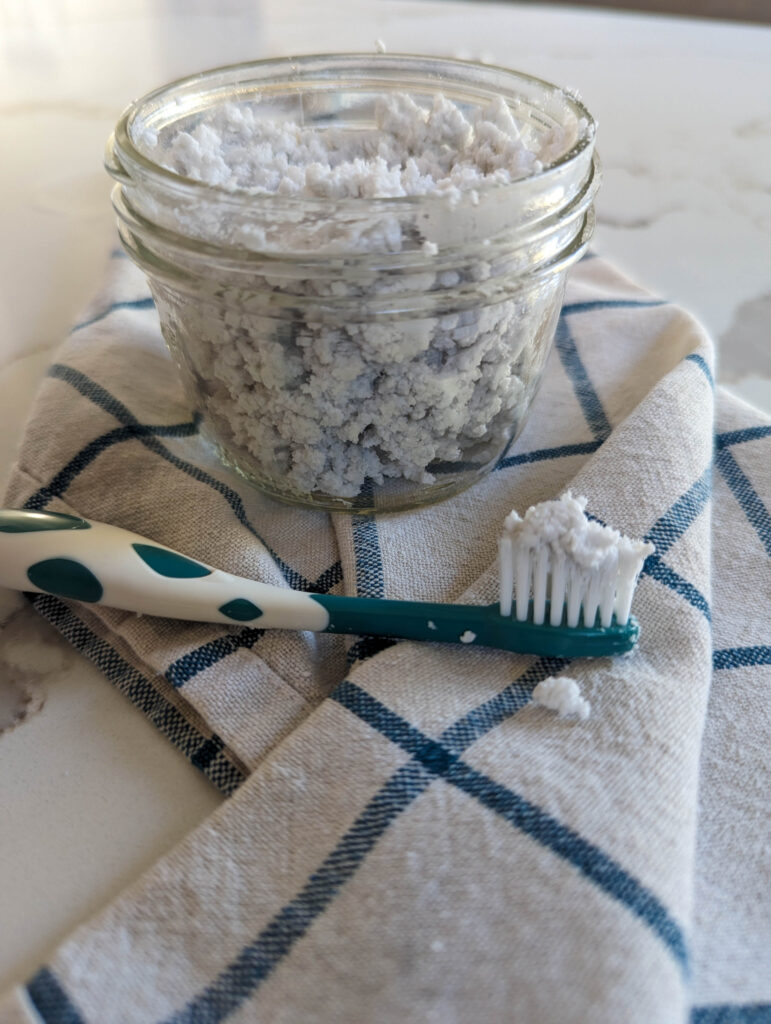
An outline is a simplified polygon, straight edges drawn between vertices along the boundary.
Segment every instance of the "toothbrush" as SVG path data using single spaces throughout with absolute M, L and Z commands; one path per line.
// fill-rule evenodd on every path
M 492 647 L 516 652 L 571 658 L 621 655 L 635 646 L 640 628 L 629 612 L 632 592 L 644 558 L 653 546 L 621 538 L 614 530 L 601 536 L 606 548 L 600 563 L 586 566 L 575 553 L 556 553 L 525 528 L 532 508 L 523 521 L 514 513 L 507 519 L 501 545 L 501 601 L 487 606 L 372 599 L 300 592 L 242 578 L 212 567 L 121 528 L 60 513 L 0 509 L 0 585 L 157 616 L 198 621 L 334 633 L 374 635 Z

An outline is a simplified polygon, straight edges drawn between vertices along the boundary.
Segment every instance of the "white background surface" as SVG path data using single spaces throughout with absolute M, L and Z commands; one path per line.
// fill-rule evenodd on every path
M 122 108 L 133 98 L 175 77 L 225 63 L 293 53 L 371 50 L 381 38 L 391 51 L 432 53 L 494 61 L 577 89 L 600 124 L 598 142 L 604 168 L 594 248 L 655 292 L 691 310 L 719 343 L 720 377 L 740 394 L 771 412 L 771 29 L 725 23 L 511 4 L 342 0 L 330 6 L 303 0 L 25 0 L 0 1 L 0 482 L 5 480 L 35 388 L 56 347 L 94 290 L 114 238 L 108 179 L 100 167 L 104 142 Z M 58 652 L 44 678 L 44 709 L 0 740 L 0 988 L 28 976 L 75 925 L 104 904 L 214 808 L 220 799 L 213 789 L 99 673 L 50 634 Z M 39 626 L 29 624 L 29 665 L 40 659 Z

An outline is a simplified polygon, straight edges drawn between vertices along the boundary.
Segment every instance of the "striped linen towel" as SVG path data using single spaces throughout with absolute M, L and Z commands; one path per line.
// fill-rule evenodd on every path
M 634 598 L 643 636 L 631 658 L 571 663 L 486 650 L 171 622 L 37 596 L 34 606 L 99 667 L 231 799 L 100 914 L 80 927 L 33 977 L 0 1003 L 1 1022 L 350 1022 L 715 1024 L 771 1020 L 771 868 L 768 837 L 770 678 L 771 424 L 714 386 L 710 340 L 685 313 L 642 292 L 597 257 L 575 268 L 544 382 L 523 436 L 487 480 L 448 503 L 406 515 L 338 517 L 276 505 L 228 473 L 205 449 L 182 396 L 142 276 L 116 253 L 108 283 L 64 345 L 39 394 L 5 504 L 70 512 L 118 524 L 230 571 L 298 589 L 441 601 L 491 602 L 497 593 L 496 542 L 505 513 L 571 490 L 587 496 L 589 511 L 627 533 L 655 541 Z M 537 681 L 563 672 L 577 678 L 593 709 L 588 721 L 564 720 L 529 700 Z

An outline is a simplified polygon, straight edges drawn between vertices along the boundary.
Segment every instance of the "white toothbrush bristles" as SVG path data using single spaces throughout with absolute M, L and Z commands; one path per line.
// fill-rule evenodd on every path
M 550 625 L 555 626 L 560 625 L 562 619 L 565 600 L 567 577 L 567 568 L 565 555 L 562 551 L 552 553 L 550 603 Z
M 510 533 L 505 532 L 499 541 L 500 587 L 500 614 L 506 618 L 511 614 L 514 583 L 514 564 L 512 539 Z
M 500 579 L 500 613 L 508 618 L 514 611 L 517 621 L 524 621 L 530 614 L 535 625 L 545 622 L 547 597 L 549 602 L 549 625 L 560 626 L 565 618 L 568 627 L 589 626 L 610 626 L 614 618 L 622 626 L 628 622 L 635 586 L 646 557 L 654 552 L 653 544 L 623 536 L 618 531 L 591 520 L 585 514 L 586 498 L 576 498 L 568 491 L 559 500 L 543 502 L 530 508 L 522 519 L 515 511 L 506 517 L 499 545 Z
M 518 548 L 516 555 L 515 587 L 516 591 L 516 617 L 518 621 L 526 621 L 529 611 L 529 600 L 532 568 L 530 551 L 524 548 Z
M 577 627 L 582 606 L 588 587 L 588 574 L 584 571 L 579 570 L 572 563 L 569 567 L 568 582 L 567 611 L 567 626 Z
M 626 537 L 622 537 L 619 545 L 618 556 L 618 575 L 616 605 L 616 614 L 618 621 L 625 623 L 628 619 L 635 587 L 646 557 L 653 552 L 654 546 L 637 541 L 633 541 Z

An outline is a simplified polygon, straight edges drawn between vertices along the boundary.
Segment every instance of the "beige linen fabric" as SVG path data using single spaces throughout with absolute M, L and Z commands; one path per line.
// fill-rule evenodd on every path
M 526 429 L 494 473 L 467 493 L 434 508 L 392 516 L 331 517 L 276 505 L 227 473 L 204 449 L 178 387 L 141 277 L 117 256 L 107 286 L 62 350 L 33 414 L 5 504 L 60 509 L 125 526 L 222 568 L 287 586 L 391 597 L 490 603 L 497 593 L 496 542 L 504 514 L 573 488 L 598 518 L 655 543 L 633 604 L 643 632 L 630 658 L 569 663 L 479 649 L 191 625 L 38 598 L 34 604 L 168 733 L 231 799 L 102 913 L 82 926 L 0 1010 L 0 1021 L 16 1021 L 24 999 L 34 1020 L 80 1022 L 466 1022 L 530 1024 L 761 1021 L 771 1002 L 768 833 L 770 465 L 771 424 L 721 393 L 715 420 L 711 342 L 689 316 L 643 293 L 598 258 L 586 259 L 573 271 L 552 357 Z M 574 675 L 593 708 L 588 722 L 563 719 L 529 701 L 535 683 L 556 671 Z

